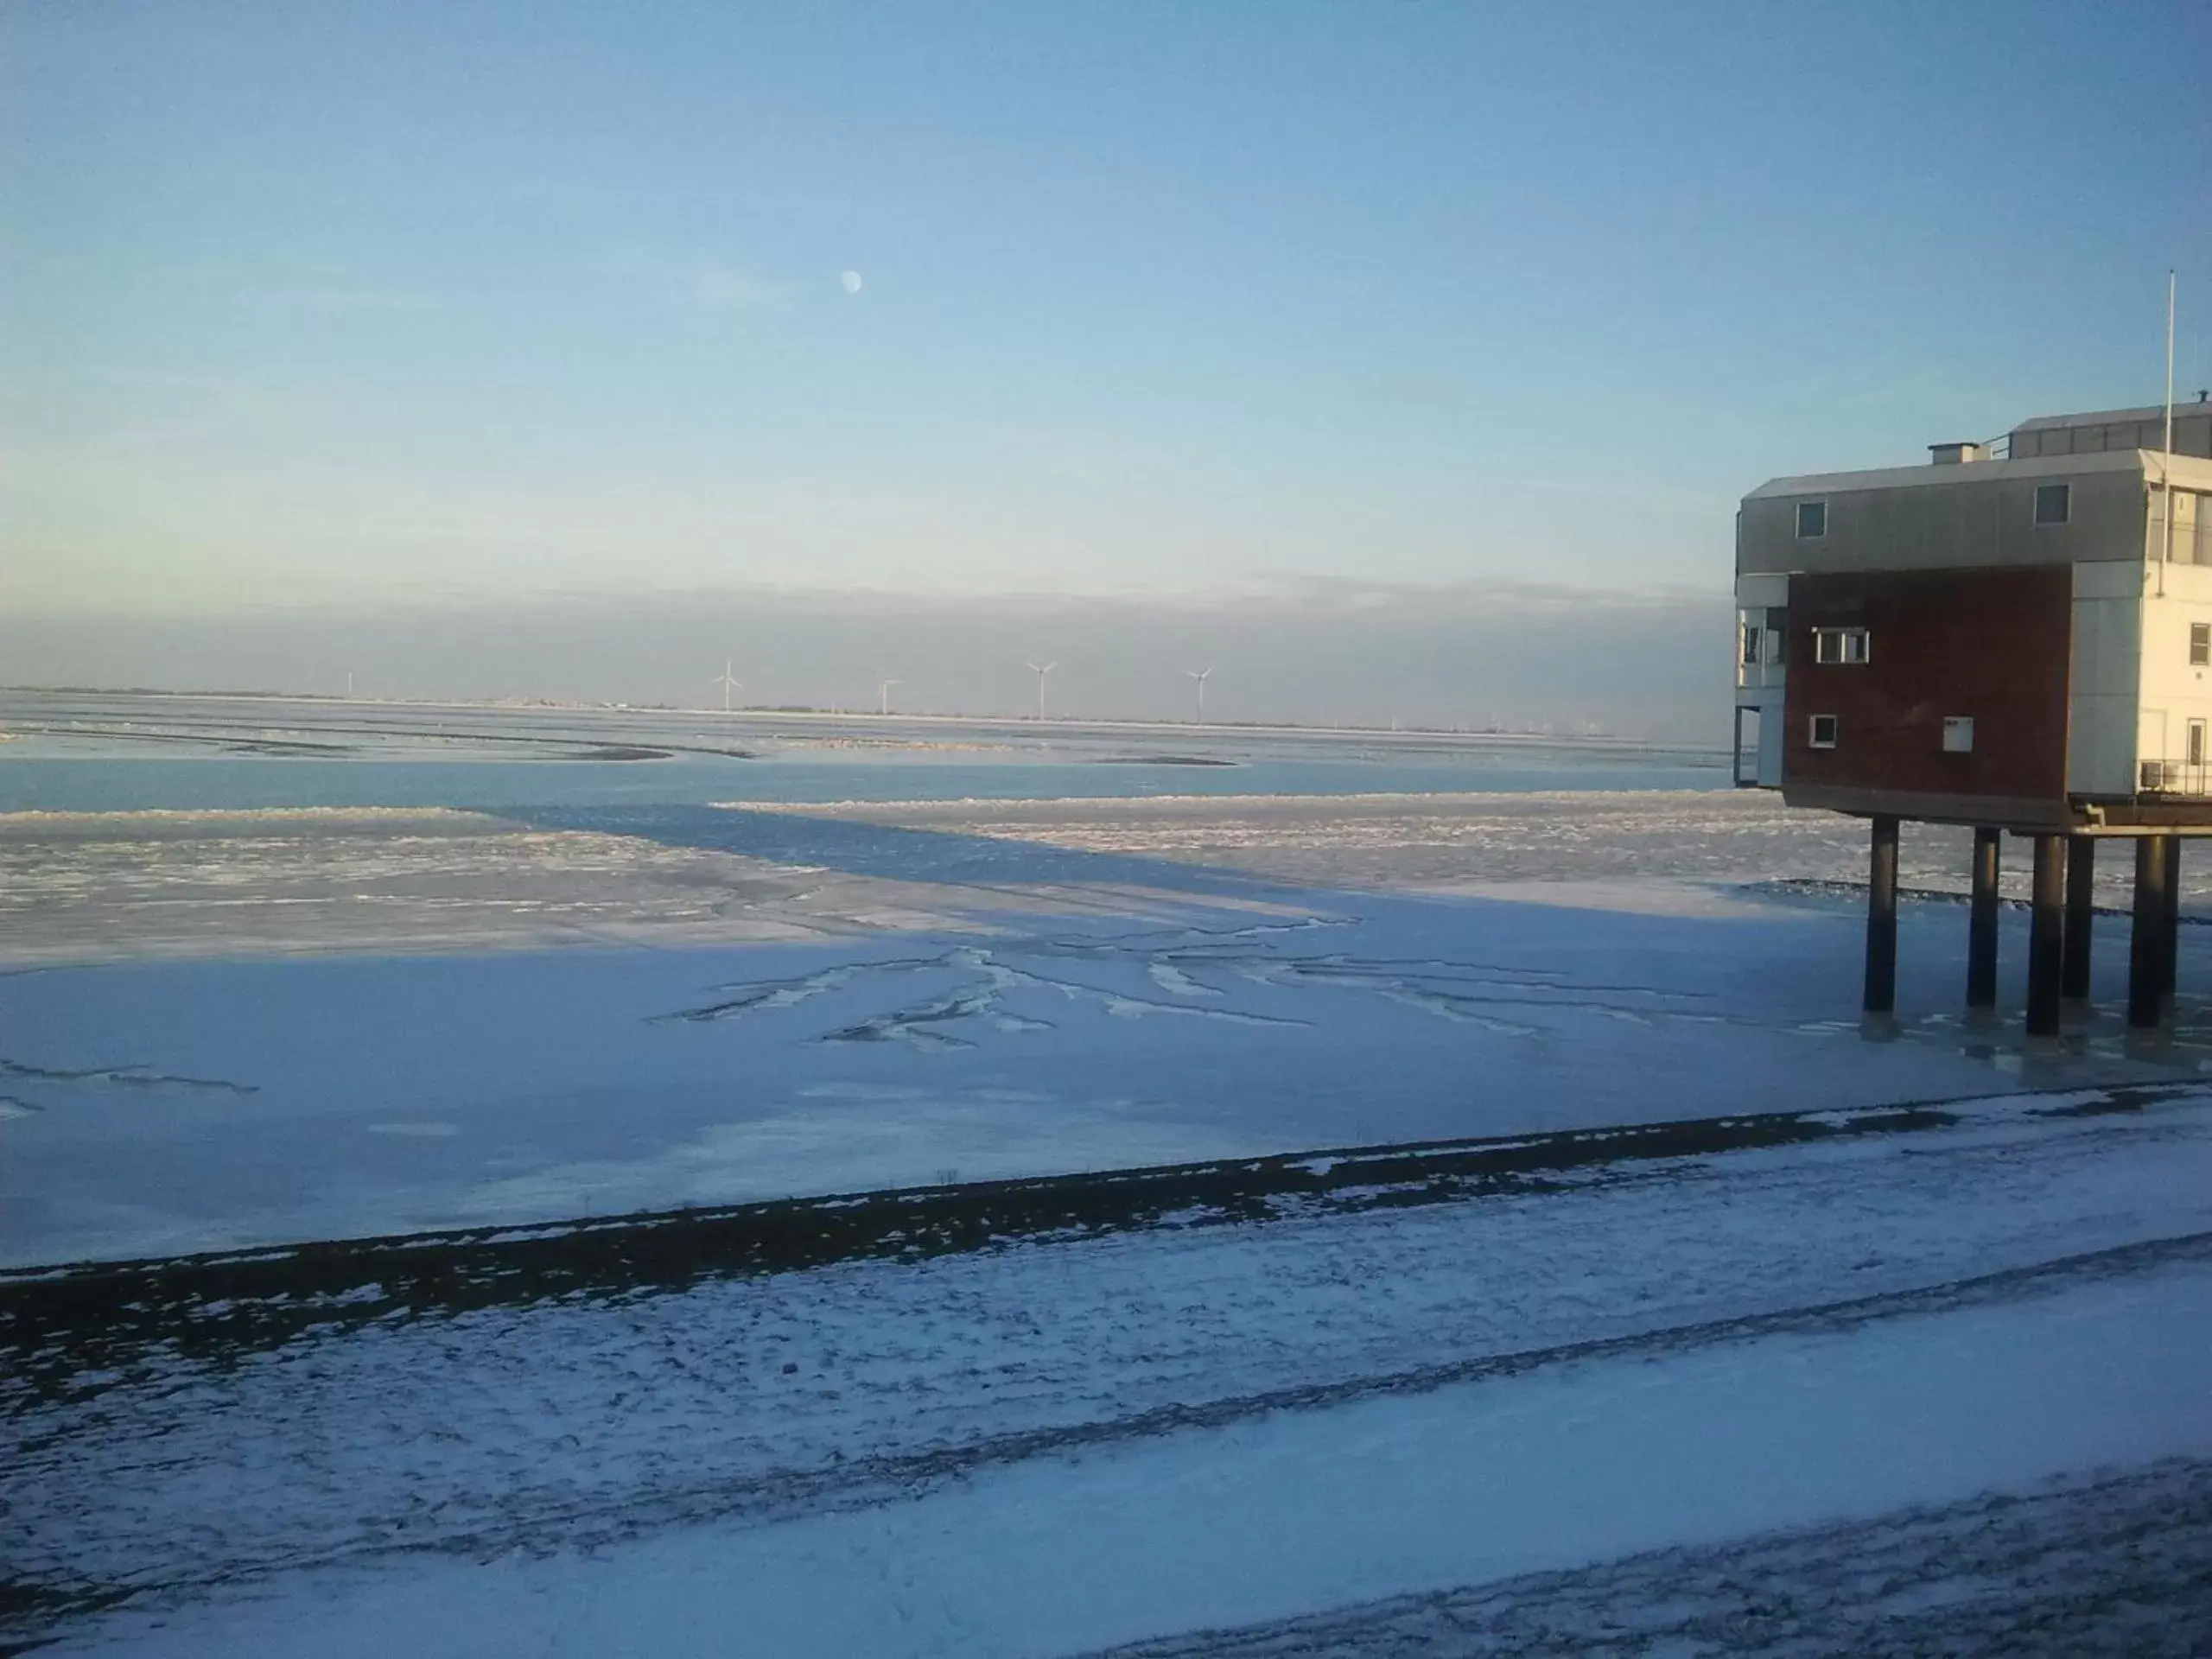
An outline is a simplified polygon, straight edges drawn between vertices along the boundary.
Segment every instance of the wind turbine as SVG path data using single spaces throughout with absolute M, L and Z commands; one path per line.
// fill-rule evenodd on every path
M 734 661 L 726 660 L 724 671 L 709 683 L 721 686 L 724 698 L 723 711 L 727 713 L 731 711 L 731 694 L 733 690 L 742 690 L 742 683 L 735 679 L 733 673 Z
M 1211 666 L 1203 671 L 1185 671 L 1185 675 L 1195 682 L 1197 690 L 1197 724 L 1203 725 L 1205 721 L 1205 694 L 1206 680 L 1214 670 Z
M 884 678 L 880 683 L 880 715 L 887 715 L 890 713 L 889 702 L 891 688 L 904 682 L 894 678 Z
M 1046 718 L 1046 677 L 1058 664 L 1055 662 L 1043 664 L 1031 663 L 1027 665 L 1038 675 L 1038 720 L 1041 722 Z

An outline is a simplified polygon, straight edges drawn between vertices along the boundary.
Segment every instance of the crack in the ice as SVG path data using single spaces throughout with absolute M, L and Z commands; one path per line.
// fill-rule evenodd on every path
M 53 1068 L 38 1066 L 0 1057 L 0 1076 L 37 1084 L 103 1085 L 148 1089 L 171 1088 L 244 1095 L 257 1092 L 259 1086 L 224 1080 L 164 1073 L 138 1064 L 105 1067 Z
M 1331 988 L 1373 995 L 1441 1019 L 1520 1039 L 1542 1036 L 1546 1028 L 1498 1016 L 1497 1009 L 1579 1011 L 1647 1026 L 1665 1019 L 1726 1024 L 1726 1016 L 1661 1004 L 1707 1000 L 1708 993 L 1572 979 L 1566 971 L 1434 958 L 1363 959 L 1344 954 L 1279 957 L 1249 948 L 1255 938 L 1340 924 L 1310 919 L 1229 930 L 1164 929 L 1106 938 L 1063 937 L 991 949 L 965 943 L 935 955 L 838 964 L 804 976 L 725 984 L 736 995 L 655 1016 L 654 1021 L 707 1022 L 789 1007 L 871 976 L 939 970 L 967 974 L 978 982 L 837 1027 L 812 1039 L 820 1042 L 906 1041 L 931 1049 L 974 1047 L 975 1040 L 939 1028 L 982 1018 L 1007 1033 L 1055 1029 L 1055 1024 L 1007 1008 L 1005 998 L 1019 990 L 1054 991 L 1069 1000 L 1093 1002 L 1117 1018 L 1156 1014 L 1271 1027 L 1309 1027 L 1313 1020 L 1235 1007 L 1192 1006 L 1230 995 L 1198 974 L 1227 975 L 1275 993 Z M 1166 998 L 1148 997 L 1012 963 L 1008 957 L 1139 967 Z M 1135 938 L 1163 940 L 1150 949 L 1131 949 Z
M 1020 989 L 1055 991 L 1067 1000 L 1097 1002 L 1110 1014 L 1131 1019 L 1151 1014 L 1221 1020 L 1241 1025 L 1302 1026 L 1304 1021 L 1141 997 L 1013 966 L 982 947 L 964 944 L 919 966 L 939 967 L 971 973 L 978 982 L 944 995 L 883 1013 L 818 1036 L 820 1042 L 868 1042 L 902 1039 L 931 1049 L 975 1046 L 973 1039 L 955 1036 L 935 1027 L 971 1019 L 987 1019 L 1001 1032 L 1014 1033 L 1055 1029 L 1053 1023 L 1015 1012 L 1006 1005 L 1007 994 Z
M 756 982 L 741 986 L 718 988 L 740 989 L 741 995 L 722 1001 L 651 1017 L 654 1023 L 673 1021 L 710 1022 L 765 1009 L 787 1007 L 839 988 L 867 968 L 895 965 L 885 963 L 864 963 L 836 967 L 798 978 Z

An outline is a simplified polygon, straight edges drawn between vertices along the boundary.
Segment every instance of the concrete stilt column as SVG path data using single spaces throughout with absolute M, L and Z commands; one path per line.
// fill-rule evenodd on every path
M 1996 1001 L 1998 956 L 1998 892 L 2002 832 L 1995 828 L 1975 829 L 1971 873 L 1972 886 L 1967 998 L 1968 1007 L 1991 1007 Z
M 2026 1028 L 2030 1035 L 2055 1035 L 2060 1029 L 2063 938 L 2064 883 L 2064 836 L 2048 834 L 2035 835 Z
M 1899 822 L 1894 816 L 1878 816 L 1872 819 L 1865 982 L 1863 1007 L 1869 1013 L 1888 1014 L 1894 1010 L 1897 949 L 1897 884 Z
M 2177 988 L 2178 915 L 2181 880 L 2180 855 L 2182 837 L 2175 834 L 2164 837 L 2164 877 L 2163 886 L 2164 915 L 2161 942 L 2160 988 L 2162 998 L 2171 1005 Z
M 2095 840 L 2085 836 L 2068 838 L 2065 875 L 2065 906 L 2062 987 L 2065 998 L 2087 999 L 2091 992 Z
M 2163 925 L 2165 910 L 2163 891 L 2167 867 L 2160 836 L 2142 836 L 2135 839 L 2135 869 L 2131 929 L 2128 1009 L 2128 1025 L 2139 1029 L 2155 1028 L 2159 1024 L 2162 991 L 2160 981 L 2164 968 Z

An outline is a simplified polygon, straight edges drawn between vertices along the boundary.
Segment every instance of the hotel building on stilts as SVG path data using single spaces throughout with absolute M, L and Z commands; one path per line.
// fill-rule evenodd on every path
M 2098 842 L 2118 836 L 2134 841 L 2135 882 L 2129 978 L 2129 1023 L 2156 1027 L 2173 991 L 2180 840 L 2212 830 L 2212 406 L 2202 394 L 2169 412 L 2163 407 L 2030 419 L 1995 442 L 1932 445 L 1933 465 L 1775 479 L 1743 499 L 1737 525 L 1736 783 L 1779 790 L 1789 804 L 1850 813 L 1872 823 L 1865 1007 L 1885 1014 L 1895 1003 L 1897 838 L 1904 820 L 1974 827 L 1967 998 L 1970 1007 L 1995 1003 L 1999 849 L 2006 831 L 2034 845 L 2027 1030 L 2056 1033 L 2065 998 L 2088 995 L 2092 880 Z

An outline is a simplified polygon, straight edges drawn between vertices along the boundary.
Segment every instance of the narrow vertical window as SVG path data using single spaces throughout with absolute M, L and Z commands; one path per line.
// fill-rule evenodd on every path
M 2190 626 L 2189 661 L 2191 666 L 2212 666 L 2212 624 L 2194 623 Z

